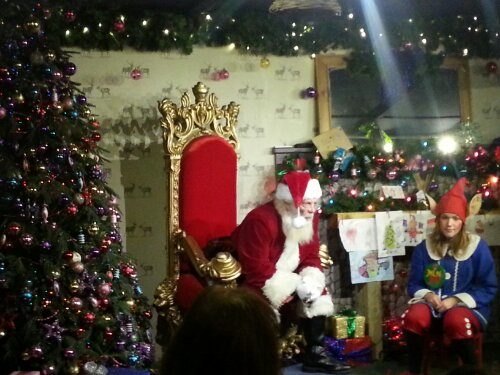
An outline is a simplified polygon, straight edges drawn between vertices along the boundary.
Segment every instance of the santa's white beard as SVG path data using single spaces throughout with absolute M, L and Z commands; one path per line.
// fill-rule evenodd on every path
M 305 225 L 299 228 L 295 227 L 293 221 L 295 216 L 288 213 L 281 213 L 282 223 L 282 228 L 285 235 L 288 241 L 297 242 L 300 244 L 302 244 L 310 242 L 313 236 L 313 222 L 312 217 L 306 217 Z

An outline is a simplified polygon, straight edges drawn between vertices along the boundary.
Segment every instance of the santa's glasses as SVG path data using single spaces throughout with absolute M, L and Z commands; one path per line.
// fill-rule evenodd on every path
M 313 200 L 306 200 L 301 203 L 300 207 L 305 210 L 312 211 L 316 211 L 320 209 L 321 208 L 321 204 L 319 201 Z

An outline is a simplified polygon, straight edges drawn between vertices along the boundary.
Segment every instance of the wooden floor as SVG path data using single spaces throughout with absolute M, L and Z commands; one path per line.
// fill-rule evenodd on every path
M 376 361 L 372 363 L 361 366 L 357 366 L 352 368 L 350 375 L 397 375 L 405 370 L 405 358 L 402 357 L 397 360 L 393 359 Z M 500 375 L 500 343 L 490 344 L 486 343 L 483 349 L 483 368 L 486 375 Z M 433 363 L 429 373 L 431 375 L 446 375 L 457 363 L 451 359 L 448 361 L 442 361 Z M 301 372 L 301 364 L 295 364 L 290 366 L 283 368 L 283 375 L 304 375 L 305 373 Z

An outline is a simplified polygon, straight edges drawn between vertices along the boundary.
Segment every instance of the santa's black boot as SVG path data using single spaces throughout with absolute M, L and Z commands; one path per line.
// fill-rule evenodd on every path
M 312 373 L 323 372 L 321 373 L 340 374 L 348 374 L 350 367 L 328 356 L 323 343 L 325 324 L 325 316 L 318 316 L 310 319 L 303 319 L 301 323 L 302 323 L 303 332 L 306 343 L 306 348 L 302 368 L 302 372 Z

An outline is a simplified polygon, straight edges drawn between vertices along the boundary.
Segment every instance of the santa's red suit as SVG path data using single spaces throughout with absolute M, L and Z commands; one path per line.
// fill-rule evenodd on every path
M 323 273 L 319 256 L 318 214 L 314 214 L 312 237 L 308 243 L 301 244 L 286 237 L 283 230 L 282 219 L 273 202 L 269 202 L 252 210 L 232 234 L 232 239 L 237 250 L 237 255 L 242 267 L 245 285 L 262 293 L 277 311 L 296 291 L 300 284 L 307 285 L 317 289 L 320 295 L 309 303 L 301 302 L 300 312 L 304 317 L 325 316 L 333 314 L 333 303 L 325 288 L 325 277 Z

